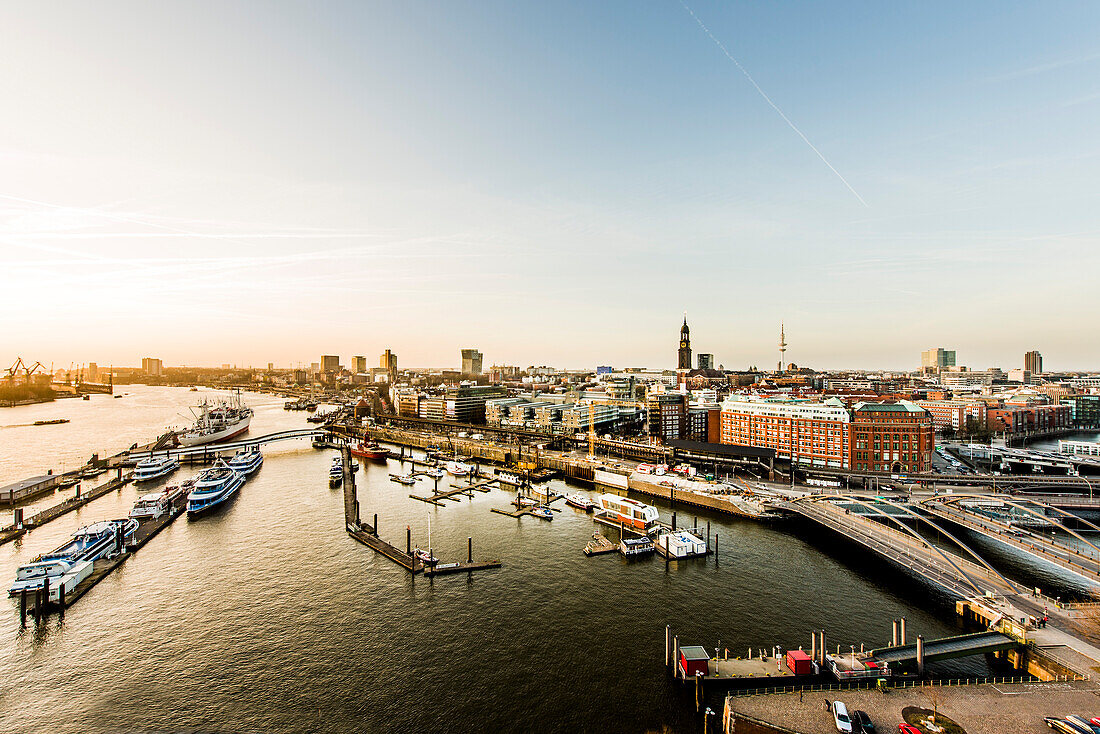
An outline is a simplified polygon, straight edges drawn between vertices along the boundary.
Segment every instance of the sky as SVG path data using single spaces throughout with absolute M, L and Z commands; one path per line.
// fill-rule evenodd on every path
M 683 313 L 692 327 L 692 346 L 729 369 L 775 365 L 780 324 L 786 324 L 787 361 L 818 368 L 915 368 L 928 347 L 956 349 L 960 365 L 1016 368 L 1027 350 L 1039 349 L 1048 370 L 1099 369 L 1100 203 L 1100 4 L 1092 2 L 855 3 L 634 0 L 627 2 L 218 2 L 6 3 L 0 13 L 0 368 L 15 361 L 136 365 L 147 355 L 173 365 L 307 365 L 326 353 L 370 358 L 392 348 L 402 366 L 457 366 L 461 347 L 478 347 L 488 364 L 674 367 Z

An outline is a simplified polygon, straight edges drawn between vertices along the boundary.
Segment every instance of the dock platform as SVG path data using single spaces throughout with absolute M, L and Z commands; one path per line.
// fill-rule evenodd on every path
M 619 545 L 611 542 L 602 533 L 598 532 L 593 533 L 593 538 L 583 549 L 584 555 L 589 556 L 600 555 L 614 553 L 619 550 Z
M 158 533 L 185 512 L 188 493 L 184 492 L 173 503 L 170 511 L 159 518 L 139 521 L 139 526 L 134 532 L 131 541 L 122 553 L 112 558 L 102 558 L 94 561 L 92 573 L 82 581 L 65 597 L 63 605 L 58 602 L 50 602 L 43 605 L 43 615 L 55 607 L 63 615 L 65 610 L 74 604 L 114 570 L 125 562 Z M 25 608 L 29 612 L 34 612 L 33 595 L 28 595 Z
M 0 530 L 0 545 L 13 540 L 22 536 L 29 530 L 39 527 L 67 513 L 84 506 L 94 500 L 122 487 L 132 480 L 132 474 L 124 474 L 119 478 L 113 479 L 78 495 L 63 501 L 36 514 L 24 520 L 22 527 L 9 526 Z

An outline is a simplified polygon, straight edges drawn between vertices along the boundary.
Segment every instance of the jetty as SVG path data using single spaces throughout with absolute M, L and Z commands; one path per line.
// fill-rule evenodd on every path
M 41 526 L 92 501 L 124 486 L 132 480 L 132 473 L 123 474 L 120 467 L 116 478 L 81 493 L 79 486 L 76 495 L 23 520 L 23 508 L 17 508 L 14 512 L 14 523 L 0 530 L 0 545 L 23 536 L 27 531 Z
M 101 558 L 94 561 L 92 573 L 66 595 L 62 589 L 57 602 L 49 602 L 25 591 L 20 596 L 19 601 L 21 626 L 25 626 L 27 614 L 31 612 L 39 622 L 50 610 L 55 608 L 63 620 L 66 609 L 74 604 L 113 571 L 125 562 L 158 533 L 184 513 L 187 503 L 188 492 L 182 492 L 170 505 L 169 511 L 157 518 L 150 518 L 139 520 L 138 528 L 134 532 L 129 543 L 125 545 L 120 553 L 108 558 Z
M 413 494 L 409 494 L 409 497 L 423 502 L 433 504 L 439 506 L 446 506 L 441 500 L 446 500 L 461 501 L 460 496 L 465 495 L 471 497 L 474 490 L 486 493 L 491 492 L 491 486 L 496 480 L 492 479 L 474 484 L 463 485 L 459 484 L 452 484 L 450 490 L 436 491 L 431 497 L 423 497 Z
M 346 460 L 350 457 L 350 449 L 346 445 L 341 448 L 345 455 L 345 474 L 343 486 L 346 530 L 353 539 L 369 547 L 381 555 L 393 561 L 412 574 L 422 573 L 428 577 L 480 570 L 500 568 L 503 564 L 498 560 L 474 561 L 472 557 L 472 538 L 468 538 L 468 557 L 466 562 L 424 564 L 413 552 L 411 538 L 411 528 L 406 526 L 406 546 L 404 550 L 381 538 L 378 531 L 378 514 L 373 514 L 373 524 L 364 524 L 360 518 L 360 507 L 356 492 L 354 472 L 348 472 Z M 469 491 L 471 487 L 463 487 L 450 494 Z M 410 495 L 423 501 L 428 500 Z M 433 500 L 433 504 L 442 504 Z

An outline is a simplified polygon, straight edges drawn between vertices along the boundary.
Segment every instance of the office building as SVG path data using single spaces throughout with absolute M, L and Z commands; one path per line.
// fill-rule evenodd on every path
M 908 401 L 885 403 L 860 402 L 850 410 L 839 399 L 831 398 L 821 403 L 757 398 L 746 396 L 731 396 L 721 404 L 721 443 L 773 449 L 778 457 L 801 465 L 865 471 L 897 472 L 922 471 L 930 465 L 934 438 L 932 417 L 929 412 Z
M 335 355 L 321 355 L 320 368 L 322 372 L 336 372 L 340 370 L 339 356 Z
M 162 376 L 164 372 L 163 363 L 161 359 L 147 357 L 142 359 L 141 368 L 143 373 L 150 376 Z
M 353 356 L 351 359 L 351 371 L 356 374 L 368 373 L 367 361 L 365 356 Z
M 100 377 L 98 365 L 94 362 L 89 362 L 85 375 L 85 382 L 94 383 L 98 382 Z
M 1023 369 L 1029 372 L 1033 375 L 1041 374 L 1043 370 L 1042 365 L 1042 355 L 1037 351 L 1027 351 L 1024 356 L 1024 365 Z
M 384 353 L 380 356 L 379 368 L 385 370 L 391 383 L 395 382 L 398 366 L 397 355 L 386 349 Z
M 483 366 L 483 354 L 476 349 L 461 349 L 461 373 L 468 375 L 481 375 Z
M 942 348 L 931 348 L 921 353 L 921 368 L 940 369 L 956 366 L 956 352 L 953 350 L 946 350 Z
M 714 369 L 714 355 L 707 353 L 699 353 L 697 357 L 698 363 L 698 369 L 703 370 L 707 370 Z
M 647 395 L 646 402 L 649 435 L 665 441 L 684 438 L 687 428 L 687 397 L 684 393 L 676 392 L 652 392 Z

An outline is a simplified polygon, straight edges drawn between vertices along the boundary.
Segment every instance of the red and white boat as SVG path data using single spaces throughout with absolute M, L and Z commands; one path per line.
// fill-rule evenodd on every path
M 654 525 L 659 519 L 659 513 L 656 508 L 632 499 L 608 493 L 599 496 L 599 506 L 602 511 L 602 518 L 635 530 L 646 531 Z
M 350 452 L 353 456 L 366 459 L 377 460 L 388 458 L 389 454 L 388 450 L 376 443 L 366 444 L 361 443 L 350 448 Z

